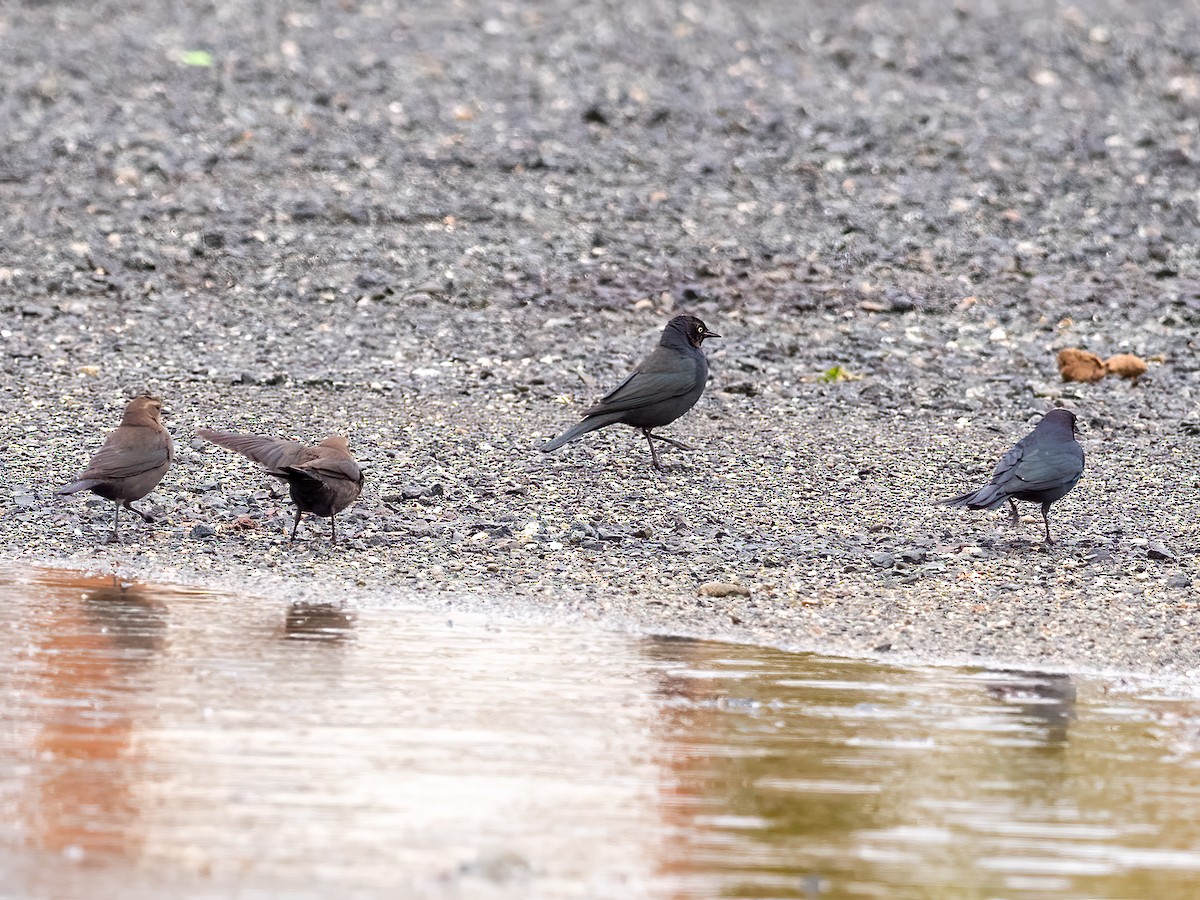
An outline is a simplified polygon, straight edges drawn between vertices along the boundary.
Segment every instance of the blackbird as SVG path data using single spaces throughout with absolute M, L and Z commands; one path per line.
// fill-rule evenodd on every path
M 1014 525 L 1019 520 L 1015 500 L 1041 503 L 1046 544 L 1052 544 L 1048 516 L 1050 505 L 1070 492 L 1080 479 L 1084 466 L 1084 451 L 1076 439 L 1076 415 L 1066 409 L 1053 409 L 1047 413 L 1030 434 L 1021 439 L 996 465 L 989 483 L 980 489 L 941 501 L 945 505 L 975 509 L 992 509 L 1008 501 L 1011 507 L 1011 515 Z
M 615 424 L 624 424 L 639 429 L 647 439 L 654 469 L 662 471 L 653 441 L 661 441 L 684 450 L 693 449 L 681 443 L 653 433 L 652 429 L 667 425 L 690 410 L 703 392 L 708 376 L 708 364 L 701 347 L 704 339 L 721 337 L 708 330 L 703 322 L 690 315 L 675 316 L 666 326 L 657 345 L 628 378 L 593 406 L 583 411 L 584 419 L 541 447 L 541 452 L 550 452 L 587 433 Z
M 57 494 L 65 495 L 87 490 L 116 503 L 110 542 L 119 542 L 119 513 L 122 505 L 148 522 L 154 520 L 152 516 L 134 507 L 131 502 L 146 497 L 162 479 L 174 458 L 174 448 L 171 438 L 161 422 L 161 398 L 142 395 L 130 401 L 125 408 L 120 425 L 109 435 L 76 481 L 59 489 Z
M 336 435 L 330 436 L 314 446 L 291 440 L 257 435 L 230 433 L 201 428 L 196 432 L 199 437 L 237 452 L 262 465 L 268 474 L 281 479 L 288 484 L 291 498 L 296 505 L 296 512 L 290 540 L 294 542 L 299 522 L 304 512 L 331 519 L 331 544 L 336 542 L 336 515 L 360 496 L 364 479 L 361 470 L 349 451 L 347 438 Z

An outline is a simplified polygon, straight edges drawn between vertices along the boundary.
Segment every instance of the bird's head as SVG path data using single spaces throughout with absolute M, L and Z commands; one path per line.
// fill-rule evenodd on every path
M 690 345 L 697 348 L 701 347 L 703 341 L 707 338 L 718 338 L 722 336 L 709 330 L 703 322 L 694 316 L 686 315 L 674 317 L 668 324 L 668 329 L 673 329 L 681 333 Z
M 1077 426 L 1077 418 L 1075 413 L 1069 410 L 1060 408 L 1055 408 L 1046 413 L 1043 421 L 1051 425 L 1055 425 L 1070 429 L 1072 434 L 1080 434 L 1079 430 Z
M 122 416 L 122 424 L 136 425 L 161 424 L 162 399 L 156 396 L 144 395 L 135 398 L 128 403 Z

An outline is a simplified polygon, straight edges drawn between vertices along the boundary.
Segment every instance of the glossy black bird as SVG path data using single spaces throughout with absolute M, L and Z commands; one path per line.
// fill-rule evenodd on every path
M 296 505 L 296 513 L 290 540 L 294 542 L 299 522 L 304 512 L 331 519 L 331 543 L 336 542 L 336 514 L 346 508 L 360 496 L 364 478 L 360 469 L 350 452 L 346 438 L 338 435 L 331 436 L 314 446 L 291 440 L 258 435 L 221 432 L 199 427 L 196 432 L 199 437 L 237 452 L 262 465 L 268 474 L 288 483 L 291 499 Z
M 661 471 L 664 467 L 659 463 L 653 442 L 657 440 L 685 450 L 692 449 L 677 441 L 652 433 L 652 429 L 667 425 L 690 410 L 703 392 L 708 376 L 708 364 L 701 347 L 704 339 L 721 337 L 708 330 L 703 322 L 689 314 L 673 318 L 666 326 L 656 347 L 624 382 L 593 406 L 585 410 L 583 420 L 540 448 L 542 452 L 550 452 L 587 433 L 614 424 L 624 424 L 641 430 L 648 442 L 654 468 Z
M 1084 451 L 1076 439 L 1076 415 L 1066 409 L 1053 409 L 1047 413 L 1030 434 L 1020 440 L 996 465 L 990 482 L 980 489 L 942 501 L 946 505 L 976 509 L 992 509 L 1009 501 L 1014 525 L 1019 519 L 1014 500 L 1041 503 L 1046 543 L 1052 543 L 1047 514 L 1052 503 L 1066 495 L 1079 482 L 1084 466 Z
M 64 495 L 88 489 L 99 496 L 116 502 L 112 532 L 109 541 L 119 542 L 118 522 L 121 506 L 137 514 L 145 521 L 152 521 L 154 517 L 134 507 L 131 502 L 145 497 L 160 482 L 174 458 L 174 448 L 170 436 L 161 423 L 161 399 L 144 395 L 127 403 L 120 425 L 109 435 L 76 481 L 59 489 L 56 493 Z

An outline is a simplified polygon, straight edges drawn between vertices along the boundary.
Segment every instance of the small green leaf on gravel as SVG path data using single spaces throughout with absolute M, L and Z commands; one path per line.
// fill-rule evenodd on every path
M 210 52 L 203 50 L 186 50 L 181 53 L 180 58 L 184 65 L 198 67 L 212 67 L 214 64 L 214 58 Z
M 851 380 L 854 376 L 846 369 L 839 365 L 832 367 L 821 374 L 820 380 L 825 383 L 831 383 L 846 380 Z

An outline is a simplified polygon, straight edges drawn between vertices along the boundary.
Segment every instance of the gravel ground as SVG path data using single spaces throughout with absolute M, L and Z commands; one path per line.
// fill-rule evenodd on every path
M 1200 10 L 1171 0 L 1061 4 L 592 2 L 150 4 L 11 4 L 0 11 L 0 112 L 7 138 L 0 160 L 0 475 L 0 559 L 64 564 L 290 595 L 332 595 L 350 604 L 410 601 L 889 658 L 1185 675 L 1200 672 L 1197 326 L 1200 322 Z M 675 312 L 696 313 L 725 338 L 707 343 L 713 379 L 695 410 L 664 433 L 697 446 L 692 454 L 666 449 L 672 472 L 652 473 L 640 435 L 614 427 L 545 457 L 534 449 L 624 376 Z M 248 462 L 193 439 L 199 424 L 312 439 L 345 432 L 369 477 L 362 500 L 339 518 L 340 547 L 327 547 L 327 522 L 314 519 L 288 547 L 289 505 Z M 929 501 L 982 483 L 997 457 L 1052 403 L 1075 408 L 1087 433 L 1085 478 L 1051 513 L 1058 544 L 1043 549 L 1036 506 L 1015 529 L 1002 514 L 943 509 Z M 90 495 L 58 498 L 134 393 L 164 395 L 180 459 L 151 498 L 159 523 L 128 522 L 125 547 L 103 544 L 112 506 Z M 1054 354 L 1067 345 L 1151 359 L 1141 383 L 1060 384 Z M 749 595 L 702 596 L 708 582 L 739 583 Z

